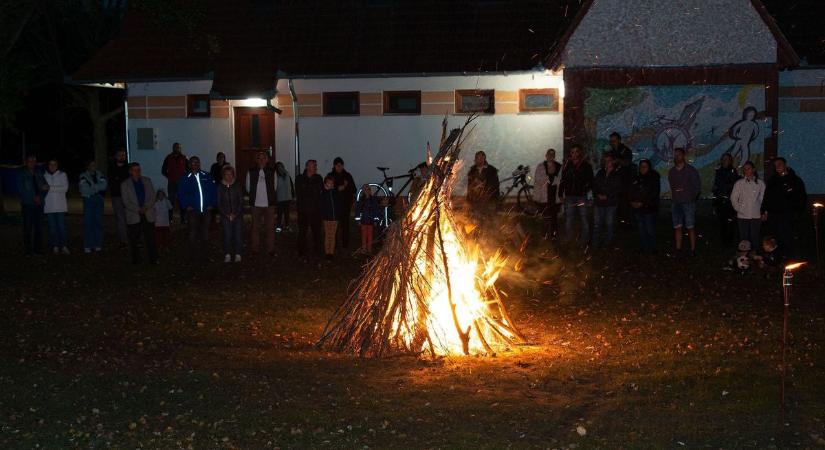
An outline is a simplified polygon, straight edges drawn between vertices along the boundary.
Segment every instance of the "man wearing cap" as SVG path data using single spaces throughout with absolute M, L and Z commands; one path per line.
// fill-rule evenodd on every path
M 350 232 L 349 228 L 350 222 L 351 209 L 355 198 L 356 190 L 356 185 L 350 173 L 345 170 L 344 165 L 344 160 L 340 157 L 335 157 L 333 165 L 333 170 L 327 175 L 333 177 L 335 181 L 335 187 L 338 191 L 339 207 L 337 213 L 339 223 L 338 228 L 342 237 L 342 244 L 345 249 L 349 248 Z

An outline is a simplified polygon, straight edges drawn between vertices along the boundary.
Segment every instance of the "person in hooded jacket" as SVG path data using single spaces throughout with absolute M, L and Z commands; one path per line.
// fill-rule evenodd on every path
M 276 232 L 287 231 L 289 225 L 290 205 L 295 196 L 295 192 L 293 180 L 290 174 L 287 170 L 283 162 L 277 161 L 275 165 L 275 175 L 278 177 L 277 184 L 279 188 L 276 192 L 277 201 L 276 208 L 276 220 L 275 222 Z
M 730 247 L 734 242 L 737 227 L 736 212 L 731 203 L 731 194 L 735 184 L 740 178 L 739 174 L 733 163 L 733 158 L 730 153 L 726 153 L 721 156 L 720 166 L 716 169 L 712 191 L 713 195 L 713 204 L 719 225 L 722 247 Z M 756 245 L 753 241 L 751 245 Z
M 761 207 L 765 191 L 765 183 L 759 177 L 753 162 L 747 161 L 743 166 L 744 177 L 735 182 L 730 197 L 732 206 L 736 212 L 740 239 L 749 241 L 755 250 L 760 244 L 760 234 L 762 222 L 762 216 Z
M 792 169 L 788 167 L 785 158 L 778 157 L 773 160 L 775 173 L 767 181 L 761 209 L 770 229 L 777 237 L 781 254 L 786 258 L 793 258 L 798 257 L 795 244 L 795 224 L 806 209 L 807 195 L 804 182 Z
M 80 175 L 79 180 L 79 187 L 83 202 L 84 216 L 83 220 L 84 236 L 84 252 L 89 254 L 93 250 L 98 252 L 102 250 L 103 228 L 102 230 L 103 207 L 103 196 L 107 188 L 107 180 L 101 172 L 96 169 L 96 164 L 94 160 L 90 160 L 87 165 L 87 170 Z
M 558 215 L 559 207 L 562 202 L 559 187 L 561 179 L 561 165 L 555 160 L 556 156 L 556 150 L 551 148 L 547 150 L 544 161 L 537 165 L 534 177 L 533 199 L 539 206 L 542 212 L 543 225 L 543 235 L 547 238 L 554 239 L 558 232 Z
M 640 241 L 640 249 L 643 254 L 656 254 L 656 223 L 658 215 L 661 185 L 660 176 L 653 168 L 649 159 L 641 159 L 638 165 L 639 169 L 631 183 L 629 193 L 630 203 L 639 233 Z
M 43 176 L 49 187 L 48 191 L 45 197 L 44 210 L 47 219 L 50 245 L 54 254 L 58 253 L 69 254 L 69 250 L 67 246 L 67 237 L 65 220 L 65 216 L 67 212 L 67 203 L 66 196 L 69 186 L 68 179 L 66 173 L 59 170 L 59 165 L 57 159 L 51 159 L 48 163 L 46 171 Z

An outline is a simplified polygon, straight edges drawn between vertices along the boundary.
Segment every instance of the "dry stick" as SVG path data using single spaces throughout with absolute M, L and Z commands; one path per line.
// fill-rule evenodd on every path
M 462 348 L 465 355 L 469 355 L 469 337 L 470 327 L 468 326 L 467 331 L 463 332 L 457 316 L 455 303 L 453 301 L 450 277 L 448 262 L 446 252 L 444 246 L 444 242 L 441 230 L 440 212 L 436 214 L 438 224 L 437 227 L 437 231 L 446 278 L 447 289 L 448 293 L 448 301 L 450 306 L 455 327 L 458 334 L 462 342 Z M 440 210 L 440 202 L 435 205 Z

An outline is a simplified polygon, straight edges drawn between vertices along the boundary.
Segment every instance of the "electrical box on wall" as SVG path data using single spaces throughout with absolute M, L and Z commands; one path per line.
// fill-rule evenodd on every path
M 136 142 L 138 150 L 153 150 L 157 149 L 157 136 L 154 128 L 136 128 Z

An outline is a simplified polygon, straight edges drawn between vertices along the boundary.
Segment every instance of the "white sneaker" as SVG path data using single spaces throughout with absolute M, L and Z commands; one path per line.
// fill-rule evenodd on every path
M 232 259 L 230 254 L 225 254 L 224 261 L 224 263 L 228 263 L 231 262 Z
M 53 246 L 53 254 L 58 254 L 60 250 L 59 247 L 55 246 L 54 248 Z
M 62 246 L 61 252 L 66 255 L 69 255 L 70 253 L 69 249 L 65 246 L 63 248 Z
M 93 251 L 89 248 L 84 248 L 84 253 L 89 254 Z
M 242 261 L 242 259 L 240 254 L 236 254 L 234 260 L 234 262 L 238 263 Z

